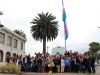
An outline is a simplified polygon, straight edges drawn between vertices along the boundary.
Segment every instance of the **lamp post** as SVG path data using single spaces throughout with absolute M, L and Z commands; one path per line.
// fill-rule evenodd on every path
M 3 13 L 4 12 L 0 11 L 0 15 L 3 15 Z M 0 24 L 1 26 L 1 22 L 0 20 Z
M 47 52 L 48 54 L 48 49 L 49 47 L 47 45 Z

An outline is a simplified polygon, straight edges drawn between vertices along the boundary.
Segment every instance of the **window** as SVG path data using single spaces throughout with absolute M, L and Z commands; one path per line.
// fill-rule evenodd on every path
M 0 43 L 4 43 L 4 41 L 5 35 L 2 33 L 0 33 Z
M 8 36 L 7 39 L 7 45 L 10 45 L 11 47 L 11 42 L 12 38 Z
M 2 63 L 3 59 L 3 53 L 0 49 L 0 60 Z
M 23 50 L 23 43 L 21 41 L 21 50 Z
M 17 41 L 18 40 L 14 39 L 14 47 L 17 48 Z
M 6 57 L 5 61 L 7 61 L 7 58 L 8 60 L 10 56 L 10 52 L 8 52 L 6 53 Z

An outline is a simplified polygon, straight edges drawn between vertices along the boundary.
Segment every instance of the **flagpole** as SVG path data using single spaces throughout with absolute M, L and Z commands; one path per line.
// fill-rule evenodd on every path
M 64 37 L 65 41 L 64 39 L 65 43 L 65 51 L 67 51 L 66 48 L 67 50 L 66 45 L 66 40 L 68 37 L 68 33 L 67 26 L 66 17 L 67 19 L 64 6 L 63 0 L 62 0 L 63 10 L 63 15 L 64 27 Z
M 65 47 L 65 52 L 66 50 L 66 44 L 65 33 L 65 26 L 64 28 L 64 35 Z

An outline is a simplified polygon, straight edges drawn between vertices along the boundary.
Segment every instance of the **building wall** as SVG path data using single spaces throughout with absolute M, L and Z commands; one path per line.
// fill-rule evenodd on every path
M 20 55 L 24 56 L 25 54 L 25 41 L 24 41 L 21 39 L 17 37 L 12 34 L 7 32 L 8 31 L 0 30 L 1 33 L 5 34 L 5 43 L 4 44 L 0 43 L 0 50 L 4 51 L 3 52 L 3 62 L 0 62 L 0 65 L 5 65 L 6 64 L 5 60 L 7 51 L 8 53 L 9 51 L 12 57 L 13 53 L 17 54 L 18 53 Z M 10 46 L 7 45 L 7 38 L 8 36 L 12 37 L 12 45 Z M 12 47 L 14 46 L 14 40 L 15 38 L 18 42 L 17 43 L 17 48 Z M 23 50 L 21 50 L 21 42 L 23 42 Z
M 65 52 L 65 48 L 63 47 L 55 47 L 57 48 L 52 48 L 52 55 L 54 55 L 58 52 L 62 54 L 66 53 Z

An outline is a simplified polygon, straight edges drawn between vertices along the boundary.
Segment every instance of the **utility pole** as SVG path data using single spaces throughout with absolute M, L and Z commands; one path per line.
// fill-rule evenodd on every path
M 47 52 L 48 54 L 48 49 L 49 47 L 47 45 Z

